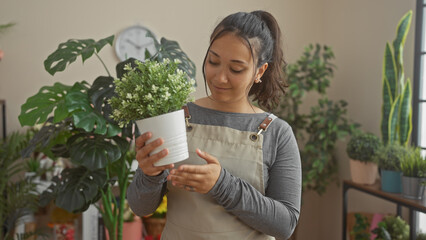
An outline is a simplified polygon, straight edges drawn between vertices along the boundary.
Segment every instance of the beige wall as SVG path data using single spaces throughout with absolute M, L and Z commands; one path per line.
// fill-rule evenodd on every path
M 381 66 L 385 41 L 393 41 L 397 21 L 406 11 L 415 7 L 415 0 L 362 0 L 358 1 L 336 0 L 239 0 L 227 1 L 223 0 L 209 1 L 196 0 L 164 1 L 138 1 L 134 0 L 116 1 L 109 0 L 73 1 L 41 0 L 35 1 L 0 0 L 0 25 L 11 21 L 17 23 L 11 30 L 0 36 L 0 47 L 5 53 L 5 57 L 0 63 L 0 99 L 7 99 L 7 122 L 8 132 L 21 128 L 16 118 L 20 112 L 20 107 L 28 97 L 36 93 L 41 86 L 50 85 L 57 81 L 68 84 L 83 80 L 91 82 L 101 74 L 106 74 L 102 66 L 96 58 L 90 59 L 82 65 L 80 58 L 65 71 L 52 77 L 44 70 L 43 63 L 46 57 L 56 49 L 58 44 L 72 38 L 82 39 L 86 38 L 99 39 L 119 32 L 130 25 L 141 24 L 149 28 L 159 37 L 164 37 L 178 41 L 184 50 L 197 65 L 197 79 L 199 87 L 195 97 L 204 96 L 202 75 L 199 69 L 207 46 L 209 35 L 216 23 L 222 18 L 232 12 L 262 9 L 272 12 L 280 23 L 284 36 L 284 47 L 288 62 L 294 62 L 301 54 L 305 45 L 318 42 L 332 46 L 336 55 L 336 64 L 338 68 L 329 93 L 331 99 L 346 99 L 349 104 L 349 117 L 362 124 L 363 129 L 379 135 L 379 129 L 381 98 Z M 333 185 L 324 196 L 319 197 L 314 193 L 305 193 L 299 235 L 299 239 L 340 239 L 341 213 L 341 188 Z M 364 195 L 350 192 L 349 210 L 390 212 L 394 211 L 394 206 Z M 405 52 L 406 74 L 412 77 L 414 32 L 412 28 L 408 37 Z M 344 151 L 345 143 L 339 143 L 337 154 L 340 166 L 340 178 L 349 179 L 348 159 Z M 114 72 L 117 61 L 112 47 L 105 47 L 100 54 L 110 71 Z

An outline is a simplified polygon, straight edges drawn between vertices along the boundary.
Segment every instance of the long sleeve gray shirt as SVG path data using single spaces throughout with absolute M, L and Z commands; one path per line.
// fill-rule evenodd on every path
M 297 143 L 291 128 L 286 122 L 280 119 L 276 119 L 271 123 L 266 132 L 263 132 L 263 163 L 265 195 L 263 195 L 252 186 L 244 180 L 230 174 L 227 170 L 223 168 L 218 180 L 214 186 L 207 194 L 230 213 L 236 216 L 247 225 L 261 232 L 279 239 L 288 239 L 296 227 L 300 212 L 301 190 L 301 163 Z M 162 174 L 153 177 L 144 175 L 139 167 L 127 191 L 128 203 L 135 214 L 142 216 L 153 213 L 159 205 L 163 196 L 167 191 L 167 182 L 166 178 L 169 172 L 165 170 Z M 255 113 L 251 114 L 222 112 L 201 107 L 193 103 L 189 103 L 188 107 L 191 115 L 190 123 L 218 126 L 224 126 L 242 131 L 256 132 L 259 125 L 270 113 Z

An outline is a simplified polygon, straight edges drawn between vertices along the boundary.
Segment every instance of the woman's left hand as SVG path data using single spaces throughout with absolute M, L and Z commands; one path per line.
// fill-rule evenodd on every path
M 181 165 L 176 169 L 172 169 L 168 175 L 167 180 L 172 182 L 173 186 L 174 186 L 190 191 L 202 193 L 206 193 L 210 191 L 216 183 L 220 175 L 221 167 L 219 161 L 214 157 L 207 153 L 197 149 L 196 153 L 208 163 L 204 165 Z

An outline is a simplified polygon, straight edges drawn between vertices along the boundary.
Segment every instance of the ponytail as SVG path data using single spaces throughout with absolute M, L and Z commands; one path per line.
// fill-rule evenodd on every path
M 254 100 L 258 101 L 259 105 L 264 107 L 269 111 L 278 105 L 281 97 L 285 92 L 285 88 L 288 86 L 284 78 L 284 74 L 283 69 L 287 63 L 284 60 L 282 47 L 281 44 L 281 31 L 275 18 L 269 13 L 265 11 L 255 11 L 250 13 L 260 18 L 266 25 L 269 30 L 272 39 L 264 39 L 264 42 L 261 42 L 261 45 L 267 45 L 271 44 L 271 49 L 268 63 L 268 67 L 262 77 L 262 83 L 254 84 L 250 90 L 249 96 L 254 96 Z M 262 49 L 258 49 L 257 56 L 261 56 L 262 52 L 268 52 L 266 48 Z M 265 62 L 260 60 L 257 67 L 262 66 Z M 271 43 L 265 43 L 269 41 Z

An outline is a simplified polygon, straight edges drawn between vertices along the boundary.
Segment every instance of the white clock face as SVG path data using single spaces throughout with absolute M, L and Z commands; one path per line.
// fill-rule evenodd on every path
M 144 62 L 145 58 L 145 51 L 148 50 L 152 57 L 157 51 L 154 44 L 154 40 L 152 38 L 145 36 L 148 31 L 147 29 L 141 26 L 134 26 L 126 29 L 119 33 L 116 42 L 115 47 L 116 53 L 119 59 L 123 61 L 129 58 L 134 58 Z

